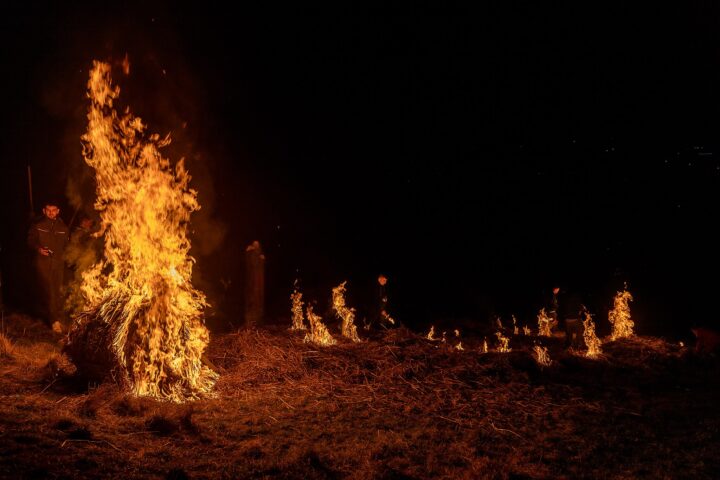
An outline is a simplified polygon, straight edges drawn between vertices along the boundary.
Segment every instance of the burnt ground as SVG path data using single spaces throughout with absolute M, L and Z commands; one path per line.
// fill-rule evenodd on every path
M 4 333 L 0 338 L 0 478 L 304 478 L 313 479 L 514 478 L 714 478 L 720 470 L 720 361 L 714 356 L 698 357 L 687 348 L 657 338 L 641 337 L 604 344 L 604 356 L 593 361 L 563 348 L 561 338 L 543 338 L 554 364 L 540 368 L 531 353 L 537 337 L 512 337 L 512 353 L 481 353 L 479 342 L 464 338 L 462 352 L 402 329 L 380 334 L 362 343 L 320 348 L 302 342 L 302 335 L 279 328 L 213 337 L 207 357 L 221 375 L 214 397 L 179 405 L 132 397 L 120 392 L 112 381 L 92 385 L 77 378 L 68 359 L 60 355 L 56 337 L 39 323 L 18 315 L 4 318 Z

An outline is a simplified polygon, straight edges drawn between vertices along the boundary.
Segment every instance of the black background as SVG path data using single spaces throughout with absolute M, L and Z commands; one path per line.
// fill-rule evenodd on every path
M 60 196 L 66 223 L 76 210 L 70 198 L 82 198 L 82 210 L 92 210 L 91 171 L 83 164 L 79 139 L 85 128 L 87 73 L 94 58 L 118 63 L 127 52 L 132 66 L 128 79 L 116 72 L 122 100 L 156 132 L 173 134 L 174 143 L 165 151 L 173 160 L 185 156 L 203 207 L 193 218 L 193 254 L 198 260 L 195 283 L 211 297 L 207 320 L 213 329 L 233 328 L 241 324 L 243 249 L 258 238 L 267 253 L 269 315 L 279 321 L 288 314 L 293 278 L 300 278 L 306 297 L 325 304 L 332 286 L 348 279 L 352 305 L 364 312 L 376 274 L 388 274 L 392 309 L 406 324 L 419 329 L 444 318 L 482 323 L 493 313 L 531 323 L 553 283 L 580 294 L 601 319 L 625 281 L 636 298 L 633 309 L 639 333 L 684 335 L 693 324 L 718 324 L 716 301 L 718 254 L 717 213 L 720 43 L 717 4 L 709 2 L 684 2 L 672 7 L 604 3 L 555 5 L 501 3 L 472 10 L 355 10 L 230 11 L 206 2 L 184 9 L 171 3 L 5 6 L 2 13 L 2 269 L 5 304 L 22 311 L 33 298 L 26 284 L 29 261 L 23 242 L 29 219 L 27 165 L 32 167 L 36 213 L 44 196 Z

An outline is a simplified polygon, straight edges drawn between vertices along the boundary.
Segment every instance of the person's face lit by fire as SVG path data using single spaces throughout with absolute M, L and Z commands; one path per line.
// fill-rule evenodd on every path
M 378 282 L 381 286 L 385 286 L 387 282 L 387 278 L 383 275 L 379 275 L 378 278 Z
M 51 220 L 55 220 L 58 216 L 60 212 L 60 208 L 56 205 L 48 204 L 43 209 L 43 214 L 48 218 Z

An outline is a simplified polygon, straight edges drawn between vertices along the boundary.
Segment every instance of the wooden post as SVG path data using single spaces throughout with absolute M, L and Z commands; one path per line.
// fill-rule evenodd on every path
M 264 294 L 265 286 L 264 271 L 265 257 L 262 252 L 259 241 L 255 241 L 246 248 L 245 258 L 246 262 L 245 291 L 245 327 L 250 328 L 255 327 L 261 324 L 264 316 Z

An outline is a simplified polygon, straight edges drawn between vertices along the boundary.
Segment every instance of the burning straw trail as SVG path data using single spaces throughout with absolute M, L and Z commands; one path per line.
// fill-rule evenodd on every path
M 560 339 L 541 339 L 553 364 L 542 367 L 533 356 L 535 338 L 515 338 L 512 353 L 482 352 L 482 338 L 463 337 L 464 351 L 459 353 L 450 342 L 432 341 L 401 328 L 370 334 L 360 344 L 342 337 L 328 349 L 304 342 L 302 334 L 282 326 L 215 336 L 208 346 L 208 355 L 222 374 L 214 389 L 218 397 L 182 405 L 133 397 L 107 383 L 88 392 L 72 393 L 73 377 L 55 373 L 64 370 L 50 337 L 27 339 L 25 324 L 15 317 L 4 343 L 0 335 L 0 411 L 0 452 L 0 478 L 21 478 L 33 471 L 44 477 L 87 478 L 255 478 L 273 476 L 288 478 L 716 478 L 720 446 L 717 436 L 718 361 L 700 358 L 684 347 L 656 338 L 637 336 L 606 344 L 603 355 L 590 360 L 564 348 Z
M 172 168 L 170 161 L 161 155 L 160 149 L 170 143 L 169 136 L 161 139 L 158 134 L 145 134 L 145 124 L 127 110 L 119 116 L 113 105 L 121 90 L 112 84 L 110 65 L 95 61 L 88 84 L 88 94 L 91 104 L 88 115 L 88 131 L 83 137 L 85 161 L 95 170 L 97 193 L 95 207 L 101 215 L 101 233 L 105 234 L 104 259 L 84 274 L 82 288 L 86 308 L 71 328 L 67 350 L 80 369 L 90 373 L 91 367 L 99 364 L 104 373 L 116 368 L 121 374 L 121 381 L 133 394 L 181 402 L 211 391 L 217 376 L 200 361 L 210 335 L 202 322 L 202 311 L 206 304 L 204 295 L 190 284 L 193 260 L 188 254 L 190 244 L 186 232 L 191 213 L 199 208 L 197 193 L 188 186 L 190 178 L 181 160 Z

